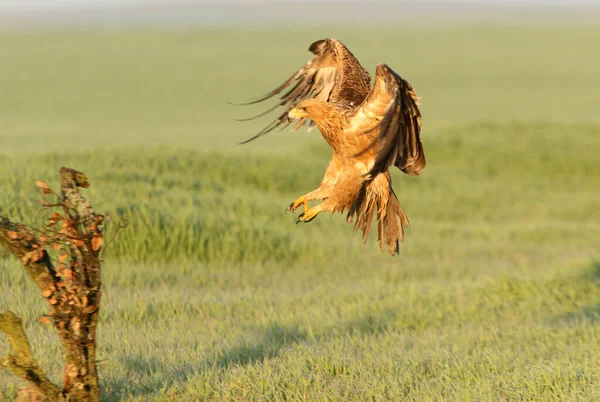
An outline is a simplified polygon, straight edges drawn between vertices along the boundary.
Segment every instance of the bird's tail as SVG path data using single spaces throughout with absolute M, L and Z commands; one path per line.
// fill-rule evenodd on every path
M 363 234 L 363 242 L 365 242 L 371 229 L 373 216 L 377 214 L 378 239 L 382 252 L 386 244 L 390 254 L 395 256 L 399 251 L 399 244 L 404 240 L 404 228 L 408 227 L 409 222 L 387 178 L 381 173 L 375 180 L 363 186 L 358 197 L 348 212 L 347 220 L 351 222 L 356 216 L 356 220 L 354 225 L 355 231 L 361 230 Z

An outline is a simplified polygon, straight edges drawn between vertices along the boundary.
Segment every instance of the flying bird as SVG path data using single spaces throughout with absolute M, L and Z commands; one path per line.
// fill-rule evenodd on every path
M 296 222 L 310 222 L 323 211 L 341 212 L 347 210 L 347 222 L 354 222 L 355 231 L 361 230 L 365 243 L 371 229 L 373 216 L 377 215 L 378 238 L 381 250 L 386 246 L 391 255 L 399 253 L 399 244 L 404 240 L 404 228 L 408 227 L 409 222 L 392 188 L 389 167 L 393 165 L 408 175 L 417 176 L 423 171 L 426 161 L 420 138 L 421 118 L 417 94 L 409 83 L 384 63 L 377 64 L 374 81 L 372 85 L 370 75 L 341 41 L 329 38 L 313 42 L 308 49 L 315 56 L 281 85 L 270 92 L 243 105 L 252 104 L 264 101 L 286 91 L 274 107 L 248 120 L 260 117 L 281 106 L 285 111 L 257 135 L 241 143 L 247 143 L 280 127 L 284 128 L 295 122 L 294 131 L 306 125 L 310 131 L 316 126 L 333 151 L 333 155 L 319 187 L 299 197 L 290 204 L 286 211 L 294 211 L 302 205 L 303 211 Z M 311 209 L 309 201 L 324 200 Z

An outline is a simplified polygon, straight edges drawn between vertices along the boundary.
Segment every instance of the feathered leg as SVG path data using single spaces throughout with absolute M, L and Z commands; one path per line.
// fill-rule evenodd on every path
M 307 209 L 304 213 L 299 216 L 297 223 L 302 222 L 309 222 L 315 218 L 320 212 L 330 211 L 333 213 L 338 212 L 342 212 L 346 209 L 351 207 L 358 196 L 361 189 L 363 180 L 364 173 L 353 166 L 346 166 L 339 174 L 334 187 L 330 190 L 328 195 L 322 203 L 312 208 Z
M 304 195 L 298 198 L 286 208 L 286 212 L 290 211 L 294 211 L 302 205 L 303 207 L 303 213 L 305 213 L 309 210 L 308 201 L 321 200 L 327 198 L 336 184 L 342 168 L 342 161 L 334 154 L 326 170 L 319 188 Z

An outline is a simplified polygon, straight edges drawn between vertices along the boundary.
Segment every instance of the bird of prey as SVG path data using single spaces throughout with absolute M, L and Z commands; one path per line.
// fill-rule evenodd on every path
M 279 127 L 295 123 L 294 131 L 307 124 L 309 131 L 316 125 L 334 153 L 319 187 L 299 197 L 290 204 L 286 211 L 304 207 L 296 222 L 311 222 L 321 211 L 347 212 L 347 222 L 354 222 L 355 231 L 362 230 L 364 243 L 369 233 L 374 215 L 377 214 L 378 238 L 382 251 L 385 245 L 391 255 L 397 254 L 404 237 L 404 228 L 408 226 L 408 220 L 392 188 L 389 167 L 393 165 L 408 175 L 415 176 L 422 172 L 426 163 L 420 138 L 421 116 L 418 106 L 418 96 L 410 84 L 384 63 L 377 64 L 373 86 L 369 74 L 340 40 L 328 38 L 311 43 L 309 50 L 315 56 L 281 85 L 267 94 L 244 104 L 252 104 L 264 101 L 286 91 L 276 106 L 251 119 L 262 116 L 280 106 L 284 108 L 283 113 L 263 130 L 243 143 L 247 143 Z M 309 201 L 324 200 L 310 209 Z

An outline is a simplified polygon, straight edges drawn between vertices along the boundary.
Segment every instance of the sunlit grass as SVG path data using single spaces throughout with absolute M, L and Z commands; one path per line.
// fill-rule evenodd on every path
M 364 246 L 341 215 L 324 215 L 307 225 L 295 225 L 295 216 L 283 212 L 290 201 L 318 185 L 331 152 L 316 133 L 276 133 L 246 147 L 234 146 L 268 121 L 245 125 L 230 123 L 232 110 L 210 98 L 246 97 L 264 91 L 304 60 L 302 49 L 325 31 L 283 33 L 291 44 L 265 42 L 266 33 L 217 32 L 71 33 L 0 35 L 0 62 L 2 85 L 1 105 L 0 214 L 37 226 L 44 224 L 33 182 L 40 178 L 57 188 L 60 165 L 85 171 L 92 185 L 84 194 L 98 210 L 116 221 L 125 216 L 131 224 L 107 250 L 99 341 L 104 400 L 442 400 L 587 400 L 600 398 L 598 370 L 600 264 L 599 129 L 592 105 L 579 101 L 596 93 L 600 85 L 592 64 L 578 64 L 567 56 L 599 32 L 564 28 L 553 30 L 456 29 L 438 41 L 432 31 L 400 32 L 374 45 L 375 32 L 364 36 L 346 30 L 328 34 L 355 43 L 355 53 L 374 65 L 381 53 L 411 79 L 424 99 L 425 129 L 423 136 L 428 167 L 420 178 L 393 173 L 395 190 L 411 222 L 398 258 L 381 253 L 373 236 Z M 60 349 L 53 331 L 35 320 L 45 311 L 44 302 L 15 261 L 0 256 L 0 311 L 9 309 L 23 317 L 40 363 L 60 383 Z M 13 398 L 20 384 L 6 372 L 0 370 L 0 399 Z M 411 37 L 414 56 L 387 50 Z M 558 77 L 567 74 L 572 82 L 588 82 L 570 89 Z M 0 337 L 0 356 L 8 352 L 8 344 Z M 546 94 L 560 94 L 561 115 L 556 102 Z M 524 57 L 515 63 L 508 50 Z M 238 61 L 252 54 L 252 65 Z M 596 56 L 583 53 L 582 58 L 591 62 Z M 231 54 L 216 51 L 235 47 Z

